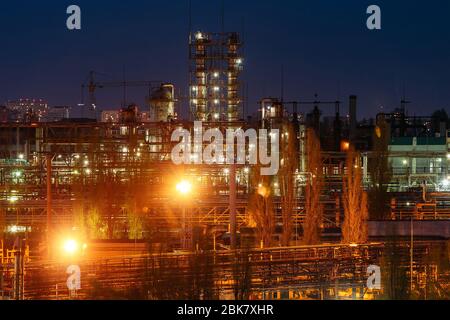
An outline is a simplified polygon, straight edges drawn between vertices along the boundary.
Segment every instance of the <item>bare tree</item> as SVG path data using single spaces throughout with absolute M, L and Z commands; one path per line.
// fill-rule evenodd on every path
M 289 246 L 293 230 L 293 215 L 296 202 L 296 187 L 295 174 L 298 167 L 298 153 L 294 129 L 292 123 L 288 123 L 283 126 L 285 127 L 282 134 L 281 158 L 281 164 L 279 174 L 279 182 L 281 194 L 281 208 L 283 228 L 282 239 L 282 246 Z
M 351 148 L 347 155 L 346 166 L 347 172 L 343 180 L 343 188 L 344 220 L 342 228 L 343 240 L 344 243 L 364 243 L 368 241 L 367 222 L 368 217 L 367 198 L 367 194 L 364 190 L 362 182 L 362 174 L 360 154 Z
M 106 225 L 103 220 L 99 211 L 97 208 L 90 208 L 87 215 L 86 219 L 86 223 L 88 238 L 91 239 L 107 239 L 107 229 Z
M 319 202 L 323 187 L 323 167 L 322 162 L 320 142 L 313 129 L 308 129 L 307 134 L 307 144 L 306 148 L 307 156 L 307 165 L 308 179 L 305 190 L 305 208 L 306 216 L 304 226 L 304 235 L 303 240 L 306 245 L 313 245 L 319 243 L 321 234 L 321 227 L 323 216 L 323 205 Z
M 129 184 L 127 188 L 127 196 L 125 200 L 125 206 L 127 213 L 128 234 L 128 238 L 134 240 L 138 239 L 142 239 L 143 235 L 144 227 L 143 222 L 142 201 L 141 196 L 143 192 L 144 187 L 140 183 L 140 179 L 132 179 Z
M 272 239 L 275 228 L 275 219 L 272 192 L 270 188 L 270 178 L 266 176 L 261 176 L 260 174 L 259 166 L 255 166 L 253 172 L 253 176 L 252 180 L 254 193 L 250 198 L 249 203 L 249 225 L 257 228 L 257 232 L 258 240 L 261 241 L 263 247 L 270 247 L 272 244 Z
M 373 154 L 369 160 L 370 188 L 368 195 L 369 199 L 369 215 L 371 219 L 378 220 L 388 219 L 390 212 L 390 197 L 388 191 L 388 185 L 392 177 L 392 169 L 389 161 L 389 157 L 388 144 L 389 146 L 388 136 L 386 128 L 386 122 L 382 119 L 375 130 Z

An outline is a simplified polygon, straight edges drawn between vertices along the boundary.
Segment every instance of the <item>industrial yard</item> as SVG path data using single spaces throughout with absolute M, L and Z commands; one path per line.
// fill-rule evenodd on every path
M 421 115 L 408 111 L 412 103 L 405 94 L 391 110 L 378 110 L 371 119 L 361 118 L 360 96 L 352 94 L 345 97 L 325 93 L 290 100 L 283 96 L 259 96 L 258 101 L 249 101 L 243 74 L 247 71 L 244 36 L 239 32 L 192 31 L 180 46 L 189 51 L 189 88 L 179 88 L 175 82 L 132 79 L 105 80 L 100 72 L 86 70 L 86 78 L 80 85 L 81 96 L 76 106 L 55 106 L 40 98 L 19 98 L 0 103 L 0 300 L 398 300 L 449 300 L 450 293 L 450 120 L 445 110 L 424 110 Z M 99 92 L 114 92 L 122 95 L 117 108 L 104 107 Z M 130 103 L 129 90 L 139 90 L 145 104 Z M 274 174 L 264 175 L 264 169 L 276 167 Z M 175 156 L 183 161 L 176 164 Z

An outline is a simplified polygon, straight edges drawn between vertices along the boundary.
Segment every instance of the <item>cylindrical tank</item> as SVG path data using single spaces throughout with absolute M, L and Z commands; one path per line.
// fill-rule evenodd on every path
M 175 99 L 174 86 L 171 84 L 163 84 L 153 92 L 150 98 L 150 107 L 151 117 L 152 121 L 159 122 L 166 122 L 171 120 L 175 118 Z

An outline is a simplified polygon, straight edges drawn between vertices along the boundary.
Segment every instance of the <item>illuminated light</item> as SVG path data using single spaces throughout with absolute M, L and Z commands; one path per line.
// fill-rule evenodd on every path
M 127 147 L 123 147 L 122 152 L 124 153 L 128 153 L 128 148 Z
M 260 184 L 259 184 L 257 192 L 258 194 L 259 195 L 265 198 L 269 195 L 269 191 L 268 190 L 264 185 Z
M 62 155 L 58 155 L 58 159 L 61 159 L 62 157 Z
M 219 73 L 218 72 L 214 72 L 213 76 L 216 78 L 220 77 L 219 76 Z
M 214 89 L 215 92 L 217 92 L 221 89 L 219 87 L 215 86 Z
M 180 182 L 176 185 L 176 188 L 177 190 L 180 194 L 185 195 L 189 194 L 192 190 L 192 184 L 188 181 L 184 180 Z
M 17 178 L 20 178 L 22 176 L 22 172 L 18 170 L 14 171 L 13 172 L 13 176 Z
M 277 188 L 279 187 L 279 184 L 278 183 L 274 183 L 274 187 Z
M 203 38 L 203 34 L 201 32 L 197 32 L 195 36 L 196 39 L 198 40 L 202 40 Z
M 215 99 L 214 102 L 216 105 L 219 104 L 220 101 L 217 99 Z
M 230 172 L 230 171 L 227 167 L 225 170 L 224 168 L 224 172 L 227 176 Z
M 16 225 L 12 225 L 7 227 L 6 230 L 7 233 L 14 233 L 12 234 L 19 233 L 24 233 L 29 232 L 31 231 L 31 227 L 21 226 Z
M 447 159 L 450 160 L 450 153 L 447 154 Z
M 78 249 L 78 244 L 75 240 L 71 239 L 64 241 L 63 247 L 64 251 L 69 254 L 74 254 Z
M 349 244 L 350 247 L 358 247 L 358 244 L 354 243 Z
M 407 165 L 408 163 L 408 161 L 407 160 L 403 160 L 402 164 L 403 162 L 403 165 Z
M 236 62 L 238 65 L 242 64 L 243 60 L 240 58 L 236 60 Z
M 197 104 L 198 103 L 197 99 L 193 99 L 192 102 L 193 104 Z
M 192 86 L 192 91 L 197 92 L 198 91 L 198 87 L 194 86 L 193 88 Z
M 407 201 L 406 206 L 410 206 L 411 205 L 409 201 L 408 203 Z
M 88 166 L 89 165 L 89 161 L 88 160 L 84 160 L 83 164 L 84 162 L 84 166 Z
M 92 173 L 91 169 L 87 168 L 85 171 L 86 174 L 89 175 Z
M 80 155 L 76 154 L 78 155 L 75 155 L 76 160 L 77 159 L 80 159 Z
M 246 167 L 245 169 L 244 167 L 244 172 L 247 173 L 249 173 L 250 169 Z
M 19 154 L 18 157 L 21 161 L 22 160 L 24 159 L 24 155 L 23 154 Z
M 78 170 L 74 170 L 73 173 L 75 175 L 79 175 L 79 171 Z
M 350 147 L 350 142 L 346 141 L 342 141 L 341 144 L 341 151 L 349 151 Z
M 376 136 L 380 139 L 382 135 L 382 132 L 380 127 L 378 125 L 375 129 Z
M 448 178 L 446 180 L 445 178 L 442 182 L 442 184 L 444 187 L 448 187 L 450 184 L 450 182 Z
M 219 119 L 220 115 L 219 117 L 219 114 L 215 113 L 217 114 L 214 114 L 214 118 L 217 119 Z
M 136 155 L 137 157 L 141 157 L 141 153 L 139 151 Z

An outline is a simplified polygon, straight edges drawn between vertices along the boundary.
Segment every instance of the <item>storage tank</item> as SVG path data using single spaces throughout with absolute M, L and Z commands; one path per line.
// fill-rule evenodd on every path
M 175 118 L 175 100 L 174 85 L 170 84 L 163 84 L 151 94 L 150 101 L 150 106 L 151 120 L 157 122 L 166 122 L 170 121 Z

